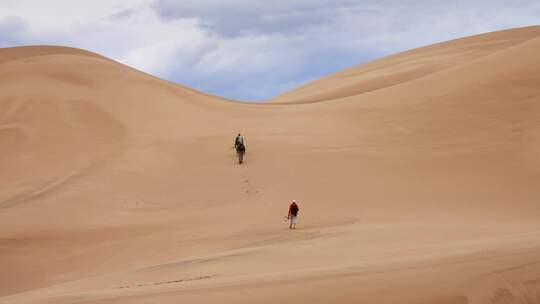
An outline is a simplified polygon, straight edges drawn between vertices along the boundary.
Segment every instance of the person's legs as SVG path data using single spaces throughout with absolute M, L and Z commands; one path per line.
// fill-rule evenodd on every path
M 291 214 L 290 221 L 290 225 L 289 229 L 295 229 L 296 223 L 296 216 L 292 215 Z
M 237 155 L 239 160 L 239 164 L 241 164 L 243 161 L 243 152 L 241 150 L 237 149 Z

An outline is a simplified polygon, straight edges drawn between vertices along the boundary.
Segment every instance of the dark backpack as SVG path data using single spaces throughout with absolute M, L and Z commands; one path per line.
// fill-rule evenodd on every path
M 296 205 L 292 205 L 291 207 L 291 211 L 290 209 L 292 215 L 296 216 L 299 210 L 298 206 Z

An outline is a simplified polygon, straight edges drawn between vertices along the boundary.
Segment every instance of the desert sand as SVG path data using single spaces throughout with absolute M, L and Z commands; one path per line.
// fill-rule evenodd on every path
M 262 105 L 227 100 L 164 81 L 85 50 L 48 46 L 0 48 L 0 303 L 481 303 L 538 303 L 540 294 L 540 26 L 484 34 L 419 48 L 354 67 L 294 89 Z M 283 218 L 292 199 L 299 201 L 300 211 L 297 229 L 291 232 Z M 235 134 L 243 133 L 247 148 L 244 164 L 238 165 L 232 146 Z

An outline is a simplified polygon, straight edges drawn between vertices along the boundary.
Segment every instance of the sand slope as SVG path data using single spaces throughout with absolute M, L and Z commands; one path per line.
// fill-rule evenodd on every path
M 307 84 L 276 97 L 272 101 L 284 103 L 298 103 L 328 100 L 356 95 L 389 87 L 417 79 L 442 71 L 460 66 L 509 48 L 539 36 L 540 29 L 536 26 L 508 31 L 501 31 L 483 35 L 473 36 L 420 48 L 401 53 L 347 69 Z
M 343 71 L 279 96 L 270 104 L 247 104 L 232 102 L 163 81 L 86 51 L 55 47 L 0 48 L 0 146 L 3 152 L 0 159 L 0 303 L 374 303 L 535 303 L 539 301 L 540 241 L 539 210 L 540 176 L 540 26 L 470 37 L 406 52 Z M 290 200 L 298 199 L 301 210 L 298 230 L 289 232 L 283 219 Z M 242 131 L 247 143 L 246 164 L 239 166 L 231 149 L 234 135 Z

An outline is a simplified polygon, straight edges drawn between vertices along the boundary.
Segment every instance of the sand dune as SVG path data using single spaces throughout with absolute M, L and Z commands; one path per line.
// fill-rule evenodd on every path
M 230 101 L 157 79 L 98 55 L 81 50 L 47 46 L 0 49 L 0 146 L 3 152 L 0 158 L 0 303 L 494 303 L 540 303 L 540 233 L 538 201 L 540 197 L 540 26 L 479 35 L 416 49 L 345 70 L 283 94 L 268 104 L 248 104 Z M 290 199 L 298 199 L 301 210 L 297 231 L 289 231 L 283 219 Z M 238 166 L 231 145 L 237 132 L 243 132 L 247 146 L 246 163 Z
M 473 36 L 412 50 L 356 66 L 323 78 L 290 91 L 274 98 L 274 102 L 291 103 L 297 103 L 329 100 L 351 96 L 382 89 L 414 80 L 463 65 L 515 46 L 521 43 L 526 42 L 539 36 L 540 29 L 536 26 L 508 31 L 503 31 L 482 35 Z

